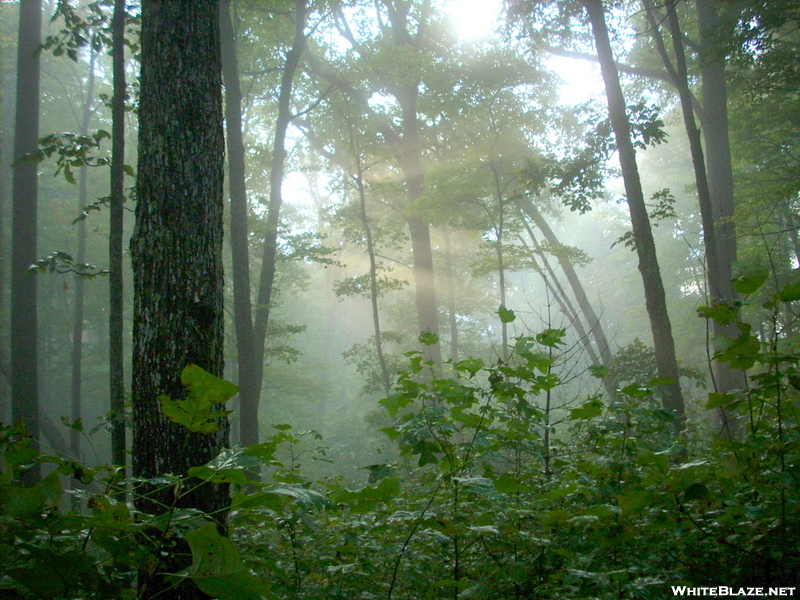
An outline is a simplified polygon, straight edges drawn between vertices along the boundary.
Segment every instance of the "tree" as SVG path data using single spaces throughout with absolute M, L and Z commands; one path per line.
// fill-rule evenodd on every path
M 631 133 L 631 128 L 609 38 L 602 0 L 582 0 L 591 24 L 605 86 L 609 113 L 624 181 L 626 196 L 630 212 L 634 238 L 645 295 L 646 304 L 654 343 L 659 376 L 669 382 L 664 384 L 664 407 L 675 411 L 676 425 L 683 426 L 684 406 L 671 326 L 653 238 L 639 175 Z
M 219 377 L 223 369 L 223 343 L 222 196 L 224 145 L 222 118 L 221 66 L 218 24 L 218 3 L 214 0 L 187 3 L 180 0 L 145 0 L 142 5 L 142 61 L 139 115 L 139 143 L 136 224 L 130 245 L 134 277 L 134 305 L 132 387 L 133 417 L 133 476 L 148 479 L 168 473 L 185 474 L 189 467 L 207 462 L 227 443 L 227 420 L 223 418 L 218 432 L 208 434 L 195 433 L 167 420 L 159 411 L 159 396 L 166 394 L 177 400 L 186 394 L 179 375 L 190 362 Z M 229 500 L 227 484 L 205 483 L 180 496 L 180 506 L 198 509 L 214 517 L 223 528 Z M 199 597 L 182 585 L 173 590 L 160 573 L 140 574 L 143 597 L 178 598 Z M 175 504 L 175 490 L 145 486 L 145 493 L 137 498 L 137 508 L 148 513 L 162 513 Z
M 112 144 L 110 198 L 109 269 L 109 373 L 110 407 L 112 415 L 112 464 L 124 466 L 126 462 L 126 426 L 124 418 L 125 387 L 124 383 L 123 322 L 123 259 L 124 191 L 125 117 L 126 86 L 124 57 L 126 14 L 125 0 L 115 0 L 112 22 L 112 59 L 113 85 L 112 108 Z
M 38 150 L 40 61 L 38 52 L 41 38 L 41 0 L 20 0 L 20 12 L 17 69 L 16 120 L 15 126 L 13 187 L 11 303 L 12 324 L 11 331 L 11 352 L 12 418 L 14 423 L 24 423 L 35 447 L 39 432 L 37 326 L 37 279 L 27 270 L 37 260 L 37 205 L 38 201 L 37 162 L 22 158 Z M 29 470 L 27 483 L 35 483 L 41 475 L 37 465 Z

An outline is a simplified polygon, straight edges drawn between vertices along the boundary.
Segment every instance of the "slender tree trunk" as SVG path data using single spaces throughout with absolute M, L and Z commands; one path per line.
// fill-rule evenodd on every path
M 179 375 L 190 362 L 219 377 L 223 371 L 223 270 L 222 266 L 224 146 L 218 1 L 214 0 L 144 0 L 142 4 L 142 60 L 139 117 L 138 197 L 135 229 L 130 243 L 134 278 L 134 317 L 132 390 L 133 412 L 133 476 L 148 479 L 167 473 L 185 474 L 188 468 L 209 461 L 228 443 L 227 419 L 222 418 L 219 432 L 206 435 L 192 432 L 166 419 L 159 410 L 158 397 L 165 393 L 176 399 L 186 397 Z M 229 500 L 228 485 L 191 482 L 189 490 L 176 499 L 175 490 L 146 486 L 136 501 L 137 509 L 150 513 L 163 513 L 171 506 L 198 508 L 224 527 Z M 141 599 L 180 600 L 206 597 L 188 580 L 175 587 L 162 575 L 188 566 L 188 556 L 175 551 L 166 553 L 155 572 L 141 571 L 139 577 Z
M 40 63 L 38 50 L 41 38 L 41 0 L 21 0 L 18 43 L 16 110 L 12 203 L 11 343 L 12 395 L 12 419 L 15 424 L 24 423 L 32 439 L 31 446 L 38 449 L 39 419 L 37 307 L 37 278 L 28 272 L 28 267 L 37 260 L 37 236 L 38 170 L 36 161 L 21 159 L 38 149 Z M 25 475 L 26 482 L 31 485 L 40 479 L 40 468 L 34 465 Z
M 112 464 L 126 468 L 126 425 L 124 416 L 125 400 L 123 338 L 124 327 L 123 316 L 124 291 L 123 284 L 124 173 L 125 135 L 125 103 L 126 93 L 124 39 L 126 17 L 125 0 L 115 0 L 112 24 L 112 66 L 113 78 L 112 115 L 112 154 L 110 194 L 109 277 L 109 366 L 110 406 L 112 418 L 111 443 Z
M 503 192 L 500 183 L 496 165 L 492 165 L 493 178 L 495 187 L 495 193 L 498 204 L 498 218 L 496 228 L 497 247 L 496 252 L 498 265 L 500 305 L 502 308 L 506 308 L 506 287 L 504 257 L 503 249 L 505 217 L 505 201 Z M 501 329 L 502 357 L 504 362 L 507 362 L 509 358 L 508 341 L 508 325 L 505 321 L 501 320 Z
M 85 284 L 84 279 L 76 275 L 74 279 L 75 288 L 73 317 L 71 363 L 71 419 L 74 424 L 81 418 L 82 388 L 82 357 L 84 314 Z M 91 109 L 94 93 L 96 53 L 92 52 L 90 59 L 86 96 L 84 102 L 80 127 L 80 134 L 84 136 L 88 134 L 92 111 Z M 87 202 L 88 193 L 87 189 L 88 167 L 84 164 L 80 169 L 78 185 L 78 215 L 83 210 Z M 81 219 L 78 223 L 78 245 L 75 259 L 78 264 L 86 263 L 86 221 Z M 81 461 L 80 446 L 80 433 L 74 426 L 70 431 L 70 450 L 73 457 L 77 460 Z
M 243 446 L 258 443 L 258 410 L 261 387 L 261 380 L 255 365 L 256 357 L 252 316 L 248 233 L 248 206 L 246 180 L 246 166 L 242 124 L 242 95 L 239 74 L 235 33 L 230 12 L 231 0 L 222 0 L 220 4 L 220 29 L 222 53 L 223 77 L 225 85 L 225 113 L 230 203 L 230 239 L 232 263 L 234 325 L 236 336 L 238 382 L 240 386 L 239 399 L 239 441 Z
M 459 361 L 459 345 L 455 287 L 453 270 L 453 266 L 451 242 L 449 229 L 445 226 L 443 230 L 444 246 L 444 253 L 446 292 L 450 334 L 450 346 L 451 360 L 454 364 Z
M 630 132 L 624 97 L 621 88 L 606 25 L 602 0 L 583 0 L 591 25 L 605 85 L 610 119 L 614 132 L 631 218 L 634 237 L 644 289 L 646 305 L 651 327 L 659 376 L 672 382 L 662 386 L 663 401 L 664 407 L 675 411 L 675 425 L 682 429 L 685 412 L 670 321 L 667 310 L 666 299 L 656 254 L 655 244 L 650 226 Z
M 296 0 L 294 7 L 295 28 L 293 44 L 287 55 L 283 71 L 279 95 L 278 115 L 273 146 L 273 159 L 270 175 L 270 194 L 265 235 L 263 243 L 263 254 L 255 314 L 254 331 L 254 347 L 256 380 L 260 391 L 263 379 L 265 347 L 277 264 L 278 246 L 278 231 L 283 200 L 282 190 L 287 154 L 285 146 L 288 127 L 292 119 L 291 103 L 294 78 L 306 48 L 305 26 L 307 19 L 307 0 Z M 241 428 L 242 443 L 256 443 L 247 440 L 258 440 L 257 420 L 253 418 L 253 423 L 243 422 Z
M 522 244 L 530 252 L 533 263 L 534 269 L 541 277 L 546 287 L 556 300 L 562 313 L 569 319 L 569 325 L 574 327 L 581 343 L 587 353 L 591 364 L 595 366 L 602 366 L 596 351 L 592 345 L 591 340 L 576 309 L 560 282 L 544 251 L 541 247 L 527 221 L 525 225 L 533 247 L 529 248 L 524 239 L 520 237 Z M 610 398 L 614 395 L 614 386 L 606 386 Z M 539 254 L 544 268 L 540 267 L 534 255 Z
M 363 171 L 360 159 L 357 159 L 357 175 L 353 177 L 357 186 L 362 224 L 365 234 L 370 265 L 370 297 L 372 309 L 376 353 L 381 371 L 381 376 L 385 393 L 389 394 L 391 390 L 391 380 L 383 352 L 378 301 L 379 295 L 377 281 L 377 266 L 371 230 L 366 209 L 366 193 L 363 182 Z
M 602 324 L 586 294 L 582 284 L 572 263 L 564 255 L 558 254 L 557 259 L 566 277 L 579 308 L 586 321 L 597 348 L 602 365 L 609 367 L 613 359 L 613 355 Z M 533 222 L 551 246 L 556 248 L 562 245 L 544 217 L 529 198 L 520 198 L 519 203 L 522 210 Z

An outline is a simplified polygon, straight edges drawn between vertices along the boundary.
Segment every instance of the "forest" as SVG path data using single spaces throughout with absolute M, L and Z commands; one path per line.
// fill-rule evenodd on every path
M 429 600 L 585 600 L 800 596 L 800 275 L 800 4 L 791 0 L 0 0 L 0 599 L 107 600 Z

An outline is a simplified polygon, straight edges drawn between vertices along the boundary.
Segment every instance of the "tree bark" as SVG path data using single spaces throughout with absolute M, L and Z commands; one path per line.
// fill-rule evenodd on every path
M 38 51 L 41 38 L 41 0 L 21 0 L 18 43 L 15 138 L 14 143 L 14 165 L 12 191 L 11 353 L 12 419 L 14 424 L 24 423 L 31 438 L 31 446 L 38 449 L 39 423 L 38 388 L 37 279 L 27 268 L 37 260 L 37 237 L 38 169 L 37 162 L 21 158 L 38 150 L 40 61 Z M 26 484 L 35 484 L 41 475 L 39 466 L 33 466 L 25 475 Z
M 680 430 L 683 426 L 685 412 L 670 321 L 653 238 L 630 133 L 630 125 L 608 34 L 602 0 L 583 0 L 591 25 L 605 86 L 610 118 L 615 137 L 631 219 L 639 266 L 644 288 L 646 305 L 652 333 L 659 377 L 671 381 L 662 386 L 663 406 L 675 412 L 675 424 Z
M 112 22 L 112 74 L 113 78 L 112 113 L 112 145 L 110 197 L 109 272 L 109 373 L 111 424 L 111 459 L 113 464 L 125 468 L 127 460 L 126 451 L 126 425 L 124 416 L 125 390 L 124 380 L 123 313 L 124 296 L 123 271 L 124 183 L 125 123 L 125 103 L 126 93 L 124 39 L 126 17 L 124 0 L 115 0 Z
M 184 475 L 189 467 L 209 462 L 227 443 L 227 419 L 222 419 L 219 431 L 208 435 L 194 433 L 166 419 L 159 411 L 158 396 L 168 394 L 174 399 L 186 397 L 179 375 L 190 362 L 219 377 L 223 371 L 223 269 L 222 265 L 224 141 L 222 125 L 221 65 L 217 0 L 144 0 L 142 4 L 142 57 L 139 117 L 138 198 L 135 229 L 130 243 L 134 278 L 134 312 L 132 390 L 133 412 L 133 476 L 147 479 L 167 473 Z M 229 499 L 228 485 L 191 482 L 191 490 L 176 498 L 175 490 L 147 486 L 135 502 L 140 511 L 159 514 L 174 505 L 199 509 L 224 526 Z M 188 580 L 174 588 L 162 574 L 186 567 L 186 556 L 170 553 L 154 573 L 140 572 L 140 597 L 175 600 L 206 597 Z

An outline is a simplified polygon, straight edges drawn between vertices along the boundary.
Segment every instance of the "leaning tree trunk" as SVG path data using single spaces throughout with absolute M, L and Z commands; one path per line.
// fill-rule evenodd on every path
M 589 299 L 573 265 L 563 253 L 558 253 L 556 257 L 575 297 L 579 308 L 585 319 L 597 347 L 601 364 L 606 367 L 610 367 L 613 359 L 613 355 L 602 324 Z M 518 200 L 520 208 L 533 222 L 551 246 L 557 248 L 562 245 L 547 221 L 532 201 L 528 198 L 523 197 Z M 610 398 L 615 396 L 615 382 L 607 376 L 603 380 L 605 388 Z
M 39 76 L 40 72 L 39 49 L 41 37 L 41 0 L 21 0 L 18 45 L 17 71 L 16 114 L 14 145 L 14 165 L 12 191 L 11 353 L 12 419 L 15 424 L 24 422 L 32 440 L 31 447 L 38 447 L 39 425 L 37 347 L 37 281 L 27 268 L 37 260 L 37 236 L 38 170 L 36 161 L 22 159 L 38 149 L 39 110 Z M 36 465 L 27 471 L 25 478 L 29 485 L 40 479 L 40 468 Z
M 195 433 L 167 420 L 159 411 L 158 397 L 165 393 L 176 399 L 186 397 L 179 375 L 190 362 L 219 377 L 223 371 L 223 270 L 222 266 L 224 139 L 222 124 L 221 66 L 217 0 L 144 0 L 142 7 L 142 58 L 139 115 L 139 143 L 136 224 L 131 243 L 134 284 L 133 366 L 132 374 L 133 430 L 133 476 L 148 479 L 167 473 L 183 475 L 189 467 L 206 463 L 227 444 L 227 419 L 223 419 L 219 432 L 207 435 Z M 148 487 L 136 500 L 137 509 L 150 513 L 161 513 L 176 505 L 200 510 L 224 524 L 229 498 L 227 484 L 193 484 L 191 491 L 176 499 L 173 490 Z M 174 600 L 205 597 L 187 580 L 175 588 L 162 574 L 187 567 L 187 557 L 174 552 L 163 558 L 158 570 L 140 572 L 140 597 Z
M 676 427 L 682 428 L 684 420 L 684 403 L 681 390 L 673 337 L 667 309 L 665 293 L 656 254 L 656 249 L 647 212 L 627 116 L 625 102 L 615 64 L 606 24 L 602 0 L 583 0 L 591 24 L 606 91 L 610 119 L 615 137 L 631 219 L 639 266 L 644 288 L 646 306 L 650 322 L 659 377 L 671 381 L 662 387 L 664 407 L 674 411 Z

